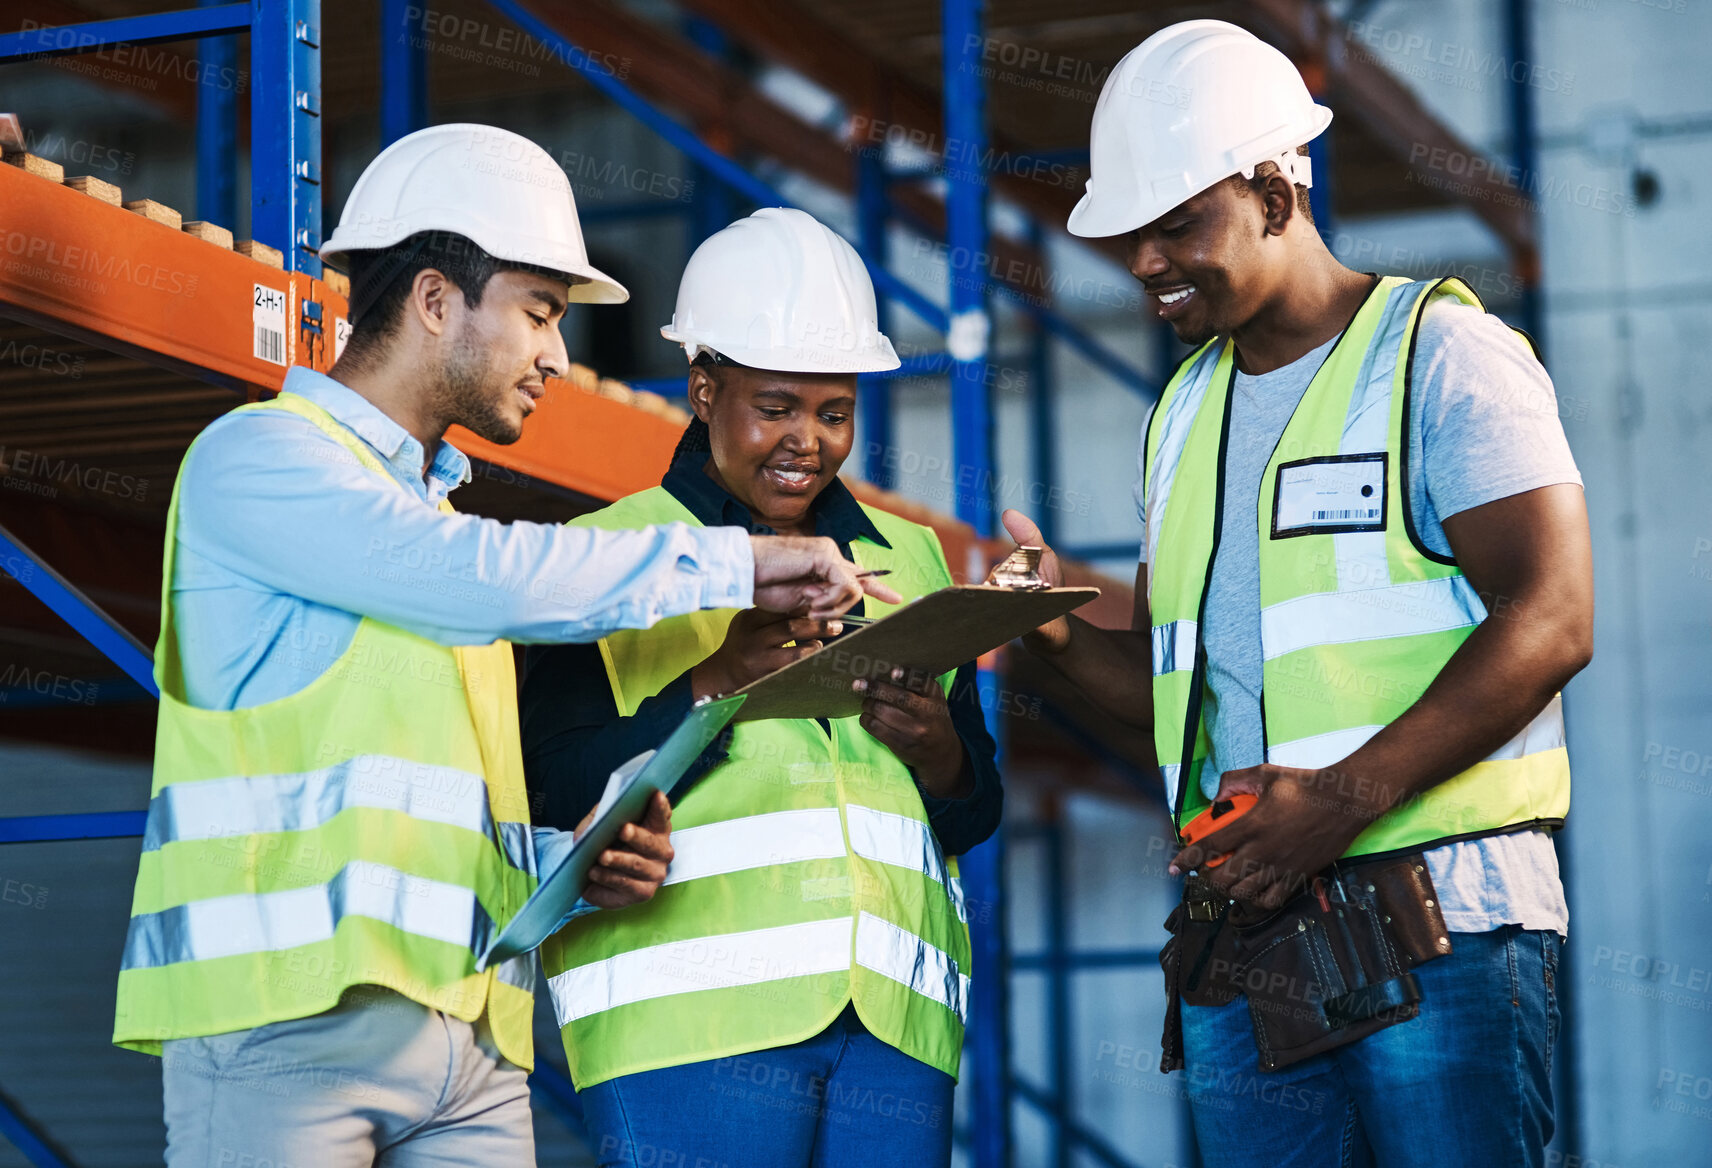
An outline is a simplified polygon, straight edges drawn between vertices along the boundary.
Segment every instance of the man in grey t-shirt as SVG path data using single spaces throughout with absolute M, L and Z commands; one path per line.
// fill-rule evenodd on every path
M 1113 69 L 1095 113 L 1089 189 L 1069 223 L 1078 235 L 1127 235 L 1131 266 L 1153 312 L 1197 351 L 1177 373 L 1143 439 L 1143 482 L 1135 489 L 1147 531 L 1130 630 L 1101 630 L 1072 616 L 1041 627 L 1025 642 L 1116 720 L 1156 733 L 1168 795 L 1178 810 L 1240 793 L 1257 796 L 1252 809 L 1174 857 L 1172 871 L 1197 871 L 1198 946 L 1225 920 L 1284 912 L 1278 944 L 1247 954 L 1262 985 L 1211 972 L 1234 1002 L 1181 1005 L 1180 1032 L 1167 1017 L 1168 1064 L 1178 1032 L 1199 1151 L 1208 1166 L 1542 1163 L 1553 1125 L 1549 1073 L 1558 1019 L 1553 979 L 1567 916 L 1549 835 L 1537 827 L 1561 817 L 1569 794 L 1557 692 L 1591 658 L 1592 560 L 1582 487 L 1558 422 L 1551 383 L 1523 339 L 1470 303 L 1345 269 L 1329 254 L 1311 221 L 1305 144 L 1329 123 L 1285 58 L 1234 25 L 1196 20 L 1159 31 Z M 1420 851 L 1432 885 L 1418 903 L 1424 920 L 1441 910 L 1450 938 L 1413 968 L 1420 1012 L 1409 1021 L 1324 1008 L 1346 973 L 1320 965 L 1286 1011 L 1325 1028 L 1278 1054 L 1262 987 L 1285 963 L 1264 958 L 1331 919 L 1322 881 L 1340 858 L 1390 854 Z M 1287 662 L 1306 647 L 1313 665 L 1266 701 L 1265 661 Z M 1184 943 L 1183 965 L 1167 968 L 1172 1003 L 1207 971 Z M 1039 543 L 1038 527 L 1013 510 L 1004 523 L 1018 543 Z M 1393 965 L 1372 981 L 1395 987 L 1408 979 Z M 1210 748 L 1197 765 L 1197 724 Z M 1367 700 L 1367 681 L 1393 697 Z
M 1452 554 L 1441 520 L 1485 504 L 1547 486 L 1582 483 L 1559 421 L 1554 387 L 1524 339 L 1497 318 L 1461 302 L 1441 300 L 1427 305 L 1417 339 L 1411 405 L 1409 466 L 1420 469 L 1406 483 L 1423 543 L 1443 555 Z M 1258 536 L 1254 521 L 1263 472 L 1286 425 L 1335 342 L 1335 336 L 1284 367 L 1262 374 L 1236 373 L 1225 479 L 1224 519 L 1202 624 L 1207 660 L 1207 722 L 1213 747 L 1201 780 L 1208 799 L 1217 796 L 1223 773 L 1264 763 L 1261 710 L 1262 659 Z M 1447 924 L 1453 931 L 1482 932 L 1510 924 L 1567 936 L 1567 911 L 1551 838 L 1537 829 L 1443 845 L 1425 853 Z M 1139 473 L 1134 490 L 1147 550 L 1145 485 Z

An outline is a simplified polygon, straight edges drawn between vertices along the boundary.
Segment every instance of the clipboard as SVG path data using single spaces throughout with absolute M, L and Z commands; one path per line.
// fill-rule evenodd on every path
M 536 889 L 475 962 L 477 971 L 535 949 L 570 918 L 571 912 L 580 899 L 594 860 L 613 842 L 625 824 L 640 821 L 654 791 L 672 792 L 687 769 L 711 744 L 747 699 L 738 694 L 699 703 L 660 746 L 629 761 L 613 777 L 623 785 L 613 802 L 590 825 L 551 872 L 543 873 Z
M 1097 587 L 1053 588 L 982 584 L 949 587 L 921 597 L 883 617 L 829 641 L 821 649 L 735 691 L 748 699 L 734 721 L 776 718 L 836 718 L 860 715 L 864 698 L 850 688 L 856 678 L 881 678 L 897 666 L 938 675 L 969 662 L 1050 620 L 1068 613 L 1100 595 Z

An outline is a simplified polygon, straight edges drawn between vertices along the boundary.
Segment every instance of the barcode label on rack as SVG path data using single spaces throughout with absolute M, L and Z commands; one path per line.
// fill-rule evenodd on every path
M 254 285 L 253 317 L 254 333 L 253 357 L 283 366 L 288 364 L 286 349 L 286 292 L 259 283 Z
M 1322 510 L 1315 511 L 1312 516 L 1315 521 L 1342 520 L 1366 521 L 1378 519 L 1381 513 L 1378 508 L 1362 509 Z
M 286 364 L 284 354 L 284 334 L 279 330 L 258 324 L 255 328 L 255 339 L 254 354 L 256 358 L 282 365 Z

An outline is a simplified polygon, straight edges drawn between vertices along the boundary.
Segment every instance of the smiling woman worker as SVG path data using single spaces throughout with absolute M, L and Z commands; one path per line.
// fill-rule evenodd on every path
M 748 721 L 698 763 L 705 773 L 674 810 L 676 860 L 651 903 L 579 918 L 542 948 L 555 1008 L 601 1166 L 680 1163 L 775 1168 L 944 1164 L 949 1159 L 952 1097 L 968 993 L 969 941 L 955 867 L 944 860 L 987 839 L 1000 819 L 1002 793 L 970 666 L 911 690 L 877 681 L 859 718 Z M 668 339 L 682 343 L 691 362 L 688 390 L 695 414 L 661 483 L 576 522 L 614 531 L 668 521 L 829 536 L 864 569 L 883 569 L 906 601 L 952 583 L 941 546 L 930 529 L 858 502 L 836 476 L 852 446 L 857 373 L 897 368 L 898 358 L 877 327 L 873 290 L 859 257 L 844 240 L 800 210 L 764 209 L 705 240 L 687 265 Z M 538 822 L 569 828 L 595 803 L 610 770 L 661 741 L 697 698 L 737 689 L 839 634 L 839 625 L 748 610 L 711 611 L 587 645 L 532 651 L 522 702 L 525 765 Z

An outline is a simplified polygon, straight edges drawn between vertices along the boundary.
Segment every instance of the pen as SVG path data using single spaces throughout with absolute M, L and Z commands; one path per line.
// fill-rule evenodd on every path
M 891 574 L 891 569 L 862 570 L 856 574 L 856 579 L 864 578 L 885 576 Z

